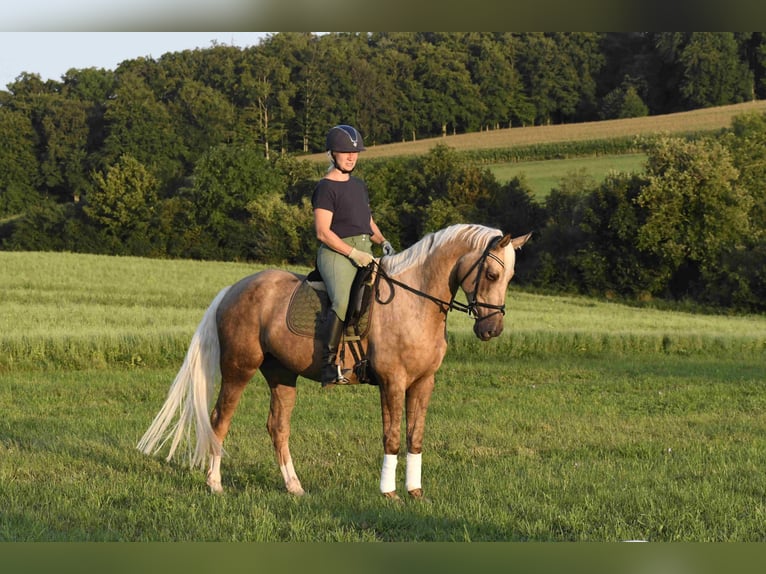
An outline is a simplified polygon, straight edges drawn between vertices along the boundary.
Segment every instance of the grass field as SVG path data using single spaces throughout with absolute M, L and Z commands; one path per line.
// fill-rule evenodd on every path
M 506 334 L 485 345 L 472 337 L 468 318 L 454 313 L 449 322 L 450 351 L 438 377 L 426 432 L 423 477 L 427 500 L 392 504 L 379 496 L 380 418 L 376 388 L 361 386 L 322 391 L 318 384 L 301 380 L 291 449 L 307 495 L 299 500 L 284 493 L 265 427 L 269 393 L 259 379 L 248 388 L 233 423 L 223 467 L 224 496 L 209 495 L 201 471 L 140 454 L 134 446 L 159 409 L 202 313 L 219 288 L 257 269 L 249 265 L 35 253 L 0 253 L 2 300 L 0 304 L 0 405 L 5 413 L 0 428 L 0 541 L 257 541 L 261 542 L 548 541 L 766 541 L 766 417 L 766 317 L 701 315 L 634 307 L 578 297 L 551 297 L 509 290 Z
M 506 163 L 487 166 L 499 182 L 505 183 L 516 177 L 523 177 L 535 197 L 544 198 L 553 188 L 558 186 L 562 178 L 574 173 L 587 176 L 592 179 L 594 183 L 601 183 L 611 172 L 624 173 L 639 173 L 643 171 L 646 155 L 641 153 L 551 160 L 530 161 L 515 163 Z

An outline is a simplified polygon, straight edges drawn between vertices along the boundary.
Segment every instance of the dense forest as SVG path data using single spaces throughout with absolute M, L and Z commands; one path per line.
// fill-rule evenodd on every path
M 71 69 L 58 81 L 42 81 L 34 71 L 25 72 L 0 92 L 0 246 L 6 250 L 64 250 L 95 253 L 310 264 L 315 248 L 308 198 L 324 167 L 301 157 L 322 150 L 328 127 L 348 122 L 363 131 L 366 146 L 499 128 L 654 115 L 766 98 L 766 35 L 762 33 L 276 33 L 249 48 L 220 45 L 122 62 L 115 70 Z M 615 174 L 599 186 L 574 173 L 541 202 L 534 199 L 521 179 L 501 185 L 481 163 L 439 145 L 428 156 L 361 162 L 359 173 L 368 181 L 377 221 L 398 249 L 407 247 L 429 231 L 457 221 L 477 221 L 517 233 L 536 232 L 520 261 L 518 282 L 539 288 L 643 299 L 670 298 L 737 310 L 766 311 L 766 117 L 740 117 L 726 133 L 683 139 L 660 136 L 637 143 L 649 157 L 644 174 Z

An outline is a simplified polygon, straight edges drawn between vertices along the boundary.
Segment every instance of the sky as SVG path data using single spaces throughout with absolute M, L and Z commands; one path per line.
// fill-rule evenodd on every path
M 42 79 L 60 81 L 62 76 L 71 68 L 83 69 L 92 67 L 113 70 L 123 61 L 143 57 L 160 58 L 164 53 L 199 48 L 210 48 L 213 42 L 240 47 L 256 45 L 269 33 L 263 32 L 4 32 L 0 31 L 0 90 L 4 88 L 23 72 L 39 74 Z

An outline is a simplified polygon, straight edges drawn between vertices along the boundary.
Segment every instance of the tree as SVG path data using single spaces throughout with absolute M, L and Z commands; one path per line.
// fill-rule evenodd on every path
M 690 34 L 688 42 L 679 55 L 679 62 L 683 69 L 683 79 L 679 87 L 682 95 L 690 108 L 716 106 L 751 100 L 754 91 L 753 74 L 749 69 L 746 62 L 739 57 L 738 46 L 733 33 L 729 32 L 695 32 Z
M 450 127 L 452 132 L 474 131 L 480 128 L 484 107 L 479 96 L 478 88 L 473 83 L 466 67 L 465 56 L 458 51 L 452 50 L 446 43 L 432 44 L 427 43 L 420 46 L 416 60 L 415 80 L 422 85 L 422 100 L 419 104 L 421 109 L 420 116 L 426 120 L 429 132 L 439 131 L 440 135 L 446 136 Z
M 15 93 L 8 107 L 25 114 L 31 123 L 35 133 L 35 151 L 38 165 L 36 171 L 41 178 L 36 183 L 41 187 L 40 191 L 53 197 L 60 202 L 76 202 L 87 190 L 87 173 L 86 164 L 90 131 L 89 127 L 88 104 L 77 99 L 68 98 L 61 93 L 61 85 L 52 81 L 42 82 L 37 74 L 23 74 L 8 87 Z
M 39 150 L 38 154 L 43 184 L 52 195 L 58 197 L 60 201 L 77 202 L 86 195 L 89 187 L 87 176 L 87 161 L 89 134 L 88 111 L 89 105 L 84 102 L 68 99 L 58 95 L 52 95 L 37 99 L 33 121 L 39 136 Z
M 95 185 L 87 199 L 87 203 L 83 208 L 84 213 L 94 222 L 123 245 L 126 253 L 139 254 L 147 254 L 149 250 L 151 232 L 155 221 L 156 207 L 158 203 L 158 181 L 143 164 L 131 156 L 124 153 L 115 164 L 106 169 L 106 173 L 93 173 Z
M 560 32 L 553 35 L 561 53 L 566 56 L 565 61 L 568 67 L 574 68 L 574 90 L 577 95 L 577 100 L 573 110 L 561 107 L 562 121 L 579 121 L 596 119 L 597 113 L 597 88 L 596 79 L 605 62 L 605 57 L 600 50 L 601 34 L 592 32 Z
M 22 100 L 31 96 L 46 94 L 53 94 L 59 91 L 60 85 L 56 82 L 52 80 L 43 81 L 38 73 L 22 72 L 15 80 L 7 85 L 8 91 L 16 98 Z
M 175 131 L 185 143 L 184 172 L 190 174 L 198 158 L 211 147 L 223 143 L 232 142 L 234 138 L 237 110 L 222 94 L 197 80 L 184 79 L 173 102 L 169 104 L 169 111 L 176 125 Z
M 267 43 L 259 48 L 252 48 L 246 52 L 239 74 L 238 104 L 243 113 L 243 124 L 253 141 L 260 143 L 263 147 L 266 159 L 270 158 L 271 143 L 282 143 L 283 151 L 287 141 L 285 135 L 287 123 L 292 119 L 293 112 L 289 104 L 295 89 L 289 82 L 289 70 L 278 56 L 273 56 L 266 52 Z
M 279 191 L 265 193 L 247 204 L 247 209 L 251 216 L 245 229 L 252 239 L 251 250 L 246 254 L 249 259 L 262 262 L 279 263 L 289 262 L 307 265 L 313 264 L 316 250 L 312 208 L 309 200 L 305 197 L 299 204 L 287 204 Z
M 528 185 L 523 177 L 515 177 L 502 185 L 493 185 L 488 188 L 489 195 L 485 217 L 488 224 L 493 225 L 516 236 L 522 235 L 532 231 L 538 234 L 545 222 L 545 215 L 541 205 L 535 199 Z
M 216 259 L 227 259 L 238 258 L 252 252 L 255 239 L 248 230 L 252 211 L 250 204 L 266 194 L 275 193 L 284 197 L 286 190 L 285 180 L 264 156 L 263 149 L 252 144 L 232 144 L 215 146 L 199 160 L 195 168 L 192 187 L 183 190 L 181 197 L 194 207 L 193 221 L 204 235 L 203 247 L 193 256 Z
M 134 158 L 147 168 L 158 180 L 163 188 L 184 175 L 182 159 L 188 155 L 185 144 L 175 131 L 174 123 L 169 110 L 155 95 L 144 76 L 135 70 L 133 65 L 117 71 L 118 83 L 115 90 L 114 98 L 107 102 L 104 117 L 106 135 L 101 153 L 101 161 L 99 166 L 102 171 L 116 162 L 123 155 L 128 155 Z M 156 66 L 150 66 L 150 70 L 154 70 Z
M 601 119 L 616 119 L 636 117 L 643 117 L 648 115 L 648 107 L 639 96 L 638 91 L 627 77 L 622 86 L 616 88 L 607 94 L 603 99 L 600 113 Z
M 422 208 L 430 200 L 422 168 L 422 158 L 396 158 L 382 162 L 364 162 L 359 166 L 360 174 L 367 183 L 375 219 L 381 229 L 385 229 L 386 237 L 395 246 L 403 247 L 411 245 L 422 237 Z
M 472 81 L 477 85 L 484 108 L 484 115 L 481 119 L 482 127 L 491 128 L 510 127 L 512 121 L 511 104 L 513 96 L 519 85 L 518 75 L 513 65 L 512 56 L 505 51 L 506 46 L 496 40 L 490 35 L 486 33 L 470 33 L 466 39 L 468 55 L 467 67 L 471 74 Z
M 37 202 L 27 207 L 24 213 L 14 221 L 13 230 L 9 237 L 3 239 L 3 248 L 7 249 L 31 251 L 58 251 L 69 248 L 66 241 L 67 236 L 66 229 L 68 220 L 72 217 L 71 211 L 72 205 L 57 203 L 47 198 L 42 198 Z
M 545 225 L 541 230 L 537 239 L 533 244 L 534 257 L 532 279 L 534 284 L 548 288 L 554 288 L 576 292 L 582 290 L 583 282 L 578 271 L 578 252 L 582 246 L 586 235 L 580 225 L 584 214 L 588 191 L 593 185 L 591 178 L 585 174 L 577 172 L 569 174 L 560 181 L 557 187 L 553 188 L 545 199 L 544 206 L 546 217 Z
M 595 82 L 594 77 L 603 62 L 603 57 L 598 52 L 598 35 L 585 33 L 525 33 L 519 35 L 519 67 L 531 102 L 536 108 L 536 123 L 545 124 L 572 120 L 595 111 Z
M 86 155 L 84 162 L 83 174 L 87 177 L 87 173 L 98 167 L 97 156 L 103 147 L 105 135 L 104 116 L 107 102 L 114 98 L 116 83 L 115 74 L 111 71 L 93 68 L 77 69 L 72 68 L 68 70 L 62 79 L 61 95 L 67 99 L 80 102 L 86 114 L 88 130 L 86 149 Z
M 738 183 L 750 196 L 752 208 L 750 214 L 750 232 L 749 237 L 755 241 L 766 239 L 766 114 L 744 114 L 733 119 L 731 132 L 722 139 L 723 143 L 730 151 L 733 163 L 740 175 Z
M 737 304 L 745 309 L 763 311 L 766 307 L 766 227 L 766 146 L 766 114 L 745 114 L 734 119 L 731 132 L 724 136 L 723 143 L 731 152 L 734 164 L 740 174 L 738 183 L 747 193 L 752 201 L 749 216 L 749 233 L 743 237 L 743 248 L 736 251 L 720 259 L 720 272 L 714 287 L 719 294 L 729 292 L 729 297 L 719 297 L 726 304 Z
M 62 78 L 62 85 L 61 92 L 65 97 L 95 104 L 103 104 L 114 94 L 116 79 L 114 72 L 107 70 L 92 68 L 78 69 L 70 68 Z
M 666 71 L 658 80 L 665 86 L 668 103 L 666 107 L 667 111 L 676 111 L 680 109 L 690 109 L 736 103 L 752 99 L 754 85 L 753 74 L 739 52 L 739 46 L 733 33 L 727 32 L 665 32 L 657 34 L 655 42 L 657 52 Z
M 290 84 L 293 88 L 291 106 L 293 110 L 292 119 L 286 145 L 290 150 L 299 150 L 305 153 L 319 149 L 324 145 L 324 138 L 327 127 L 322 121 L 321 110 L 328 108 L 327 84 L 329 80 L 325 64 L 327 51 L 325 42 L 313 34 L 302 32 L 297 33 L 287 32 L 270 36 L 267 41 L 274 53 L 278 54 L 290 71 Z
M 482 220 L 486 211 L 491 194 L 490 189 L 497 184 L 490 171 L 460 160 L 452 148 L 440 144 L 423 158 L 418 169 L 424 176 L 424 187 L 421 191 L 423 197 L 428 199 L 422 208 L 423 233 L 431 232 L 455 223 Z
M 507 127 L 533 125 L 535 121 L 536 110 L 527 93 L 526 89 L 518 63 L 520 41 L 511 33 L 498 34 L 495 40 L 498 50 L 504 55 L 508 62 L 508 68 L 500 67 L 499 85 L 482 90 L 482 97 L 487 97 L 494 90 L 505 92 L 503 95 L 507 102 L 508 123 Z M 494 74 L 488 72 L 485 82 L 492 83 Z M 492 108 L 491 102 L 488 106 Z
M 26 207 L 34 203 L 39 197 L 36 190 L 38 164 L 35 154 L 35 146 L 36 136 L 29 118 L 22 112 L 0 106 L 0 173 L 0 219 L 6 216 L 22 213 Z
M 364 135 L 365 145 L 373 145 L 384 142 L 391 141 L 392 134 L 400 124 L 398 105 L 404 102 L 394 82 L 399 60 L 382 51 L 373 51 L 367 58 L 353 60 L 350 72 L 352 80 L 357 87 L 357 98 L 358 103 L 356 116 L 360 126 L 364 126 L 365 130 Z
M 600 295 L 611 293 L 623 296 L 639 297 L 663 292 L 667 275 L 664 271 L 658 256 L 637 249 L 637 234 L 646 217 L 644 209 L 637 204 L 636 199 L 646 182 L 642 175 L 615 174 L 608 175 L 606 180 L 589 192 L 584 200 L 582 216 L 578 226 L 585 236 L 578 253 L 578 270 L 584 282 L 583 291 Z
M 756 71 L 756 93 L 760 100 L 766 97 L 766 34 L 762 33 L 753 33 L 754 39 L 753 60 L 754 64 L 753 66 Z
M 647 172 L 647 184 L 638 195 L 637 204 L 647 210 L 647 219 L 638 232 L 638 247 L 657 256 L 675 276 L 673 280 L 676 294 L 685 293 L 705 274 L 713 271 L 723 253 L 736 249 L 748 235 L 751 198 L 738 182 L 739 171 L 734 167 L 730 152 L 718 142 L 709 140 L 691 141 L 666 137 L 658 140 L 648 151 Z

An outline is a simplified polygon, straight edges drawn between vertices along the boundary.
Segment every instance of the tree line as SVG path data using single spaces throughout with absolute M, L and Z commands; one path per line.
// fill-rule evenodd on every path
M 114 70 L 71 69 L 57 82 L 25 72 L 0 93 L 0 241 L 3 249 L 37 249 L 135 255 L 310 264 L 315 248 L 308 197 L 324 167 L 300 159 L 302 154 L 322 151 L 327 128 L 338 123 L 354 123 L 364 134 L 367 145 L 503 127 L 638 116 L 740 102 L 765 96 L 766 52 L 763 33 L 335 33 L 329 34 L 277 33 L 249 49 L 223 45 L 125 61 Z M 482 165 L 441 146 L 424 157 L 362 162 L 359 171 L 369 183 L 377 220 L 399 249 L 412 244 L 426 232 L 457 221 L 478 221 L 518 233 L 535 230 L 519 280 L 540 287 L 622 296 L 686 298 L 711 305 L 764 310 L 763 187 L 763 118 L 740 119 L 725 135 L 689 140 L 662 138 L 646 143 L 649 160 L 644 174 L 615 175 L 599 187 L 574 173 L 543 201 L 535 201 L 521 179 L 500 185 Z

